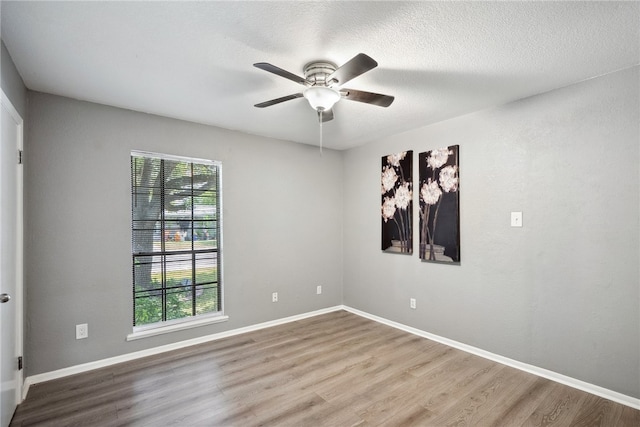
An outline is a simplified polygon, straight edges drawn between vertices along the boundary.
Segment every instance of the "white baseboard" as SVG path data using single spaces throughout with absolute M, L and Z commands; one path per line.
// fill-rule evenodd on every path
M 219 333 L 196 338 L 149 349 L 135 352 L 35 375 L 26 378 L 23 388 L 23 400 L 26 396 L 31 385 L 117 364 L 190 346 L 292 322 L 340 310 L 344 310 L 357 315 L 449 346 L 538 376 L 593 394 L 630 407 L 640 410 L 640 399 L 629 396 L 589 383 L 548 370 L 521 362 L 462 343 L 417 329 L 403 324 L 370 314 L 348 306 L 341 305 L 323 309 Z
M 379 317 L 344 305 L 343 309 L 352 313 L 383 324 L 444 344 L 449 346 L 526 372 L 584 391 L 636 409 L 640 409 L 640 399 L 629 396 L 589 383 L 551 371 L 515 360 L 446 338 L 436 335 L 399 323 Z
M 61 378 L 80 373 L 110 366 L 115 364 L 129 361 L 170 351 L 241 334 L 288 323 L 344 309 L 341 305 L 265 322 L 249 326 L 187 340 L 113 357 L 60 369 L 27 377 L 23 386 L 22 401 L 26 398 L 30 386 L 39 383 Z

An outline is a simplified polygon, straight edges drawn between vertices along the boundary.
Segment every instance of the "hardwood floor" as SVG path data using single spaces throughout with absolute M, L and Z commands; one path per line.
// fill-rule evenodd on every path
M 49 425 L 58 426 L 408 426 L 640 426 L 640 411 L 446 346 L 372 321 L 344 311 L 340 311 L 162 354 L 32 386 L 25 401 L 18 407 L 11 426 Z

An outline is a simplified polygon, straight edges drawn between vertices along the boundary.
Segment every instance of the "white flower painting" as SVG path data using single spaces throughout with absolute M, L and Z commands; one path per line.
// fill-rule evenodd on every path
M 384 252 L 408 254 L 412 254 L 412 208 L 413 204 L 412 173 L 412 151 L 405 151 L 382 157 L 381 184 L 382 248 Z
M 459 209 L 459 145 L 449 147 L 441 148 L 419 154 L 419 182 L 420 186 L 419 205 L 420 232 L 419 253 L 420 258 L 424 261 L 452 263 L 460 263 Z

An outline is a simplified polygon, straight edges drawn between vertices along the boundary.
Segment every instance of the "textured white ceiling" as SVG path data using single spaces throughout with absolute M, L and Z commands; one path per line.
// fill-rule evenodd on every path
M 339 1 L 290 2 L 1 2 L 2 38 L 29 89 L 281 139 L 318 145 L 320 128 L 315 113 L 303 98 L 259 110 L 253 104 L 300 91 L 301 85 L 253 67 L 254 62 L 268 62 L 301 76 L 304 64 L 321 58 L 341 65 L 361 51 L 374 58 L 380 66 L 348 83 L 349 88 L 394 95 L 396 101 L 388 108 L 341 100 L 334 108 L 335 120 L 324 124 L 324 146 L 339 149 L 350 148 L 378 138 L 536 94 L 640 63 L 640 4 L 636 2 L 354 2 Z

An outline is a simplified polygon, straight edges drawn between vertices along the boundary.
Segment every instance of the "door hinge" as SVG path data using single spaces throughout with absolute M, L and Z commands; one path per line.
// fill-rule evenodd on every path
M 23 360 L 22 356 L 19 356 L 18 359 L 18 370 L 22 370 L 23 368 Z
M 23 150 L 18 150 L 18 164 L 23 164 Z

